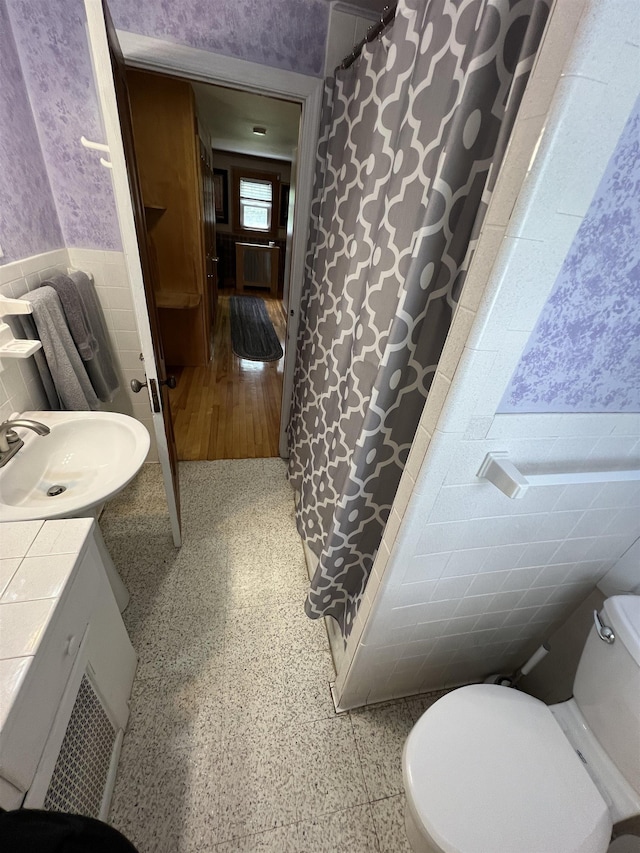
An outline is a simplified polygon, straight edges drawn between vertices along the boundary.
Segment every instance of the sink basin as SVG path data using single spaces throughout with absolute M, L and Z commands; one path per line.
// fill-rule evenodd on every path
M 61 518 L 93 514 L 92 510 L 126 486 L 138 472 L 146 457 L 150 446 L 149 433 L 141 423 L 126 415 L 104 412 L 58 412 L 37 411 L 24 413 L 20 416 L 41 422 L 50 427 L 50 435 L 41 437 L 29 430 L 17 428 L 25 446 L 0 470 L 0 521 L 12 521 Z

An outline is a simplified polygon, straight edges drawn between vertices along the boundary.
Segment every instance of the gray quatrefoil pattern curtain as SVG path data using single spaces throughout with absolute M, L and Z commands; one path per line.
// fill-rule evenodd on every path
M 297 517 L 299 531 L 319 560 L 305 607 L 310 617 L 333 616 L 348 636 L 370 572 L 465 277 L 496 176 L 547 19 L 551 0 L 399 0 L 395 21 L 382 37 L 366 46 L 355 64 L 326 81 L 296 364 L 293 407 L 289 427 L 289 477 L 299 496 Z

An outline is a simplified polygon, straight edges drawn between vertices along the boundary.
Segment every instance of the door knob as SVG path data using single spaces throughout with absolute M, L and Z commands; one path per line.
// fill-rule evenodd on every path
M 177 381 L 175 376 L 171 375 L 164 380 L 159 380 L 158 384 L 161 386 L 165 384 L 168 388 L 173 389 L 177 387 Z M 147 383 L 143 383 L 136 379 L 132 379 L 130 383 L 130 387 L 134 393 L 139 393 L 142 388 L 147 387 Z

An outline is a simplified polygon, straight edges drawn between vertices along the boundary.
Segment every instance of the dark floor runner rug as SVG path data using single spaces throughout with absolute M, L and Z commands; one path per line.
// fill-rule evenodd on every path
M 230 300 L 232 349 L 235 354 L 242 358 L 259 361 L 271 361 L 278 360 L 283 356 L 283 351 L 270 318 L 264 301 L 260 297 L 242 296 L 231 296 Z

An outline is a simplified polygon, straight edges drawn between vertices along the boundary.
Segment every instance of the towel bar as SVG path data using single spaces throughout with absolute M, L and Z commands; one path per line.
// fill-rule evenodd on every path
M 75 272 L 83 272 L 91 282 L 95 282 L 94 278 L 93 273 L 86 271 L 80 269 L 75 267 L 67 267 L 67 274 L 70 275 Z
M 539 486 L 640 481 L 640 469 L 632 469 L 597 471 L 530 474 L 524 475 L 508 457 L 508 451 L 493 451 L 486 455 L 477 473 L 477 477 L 489 481 L 507 496 L 512 499 L 521 499 L 530 487 Z

